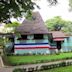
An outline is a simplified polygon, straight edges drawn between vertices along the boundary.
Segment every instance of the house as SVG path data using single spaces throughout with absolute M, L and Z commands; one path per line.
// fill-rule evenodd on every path
M 6 43 L 6 47 L 7 51 L 11 53 L 12 52 L 15 54 L 47 54 L 56 53 L 57 49 L 64 51 L 72 51 L 72 43 L 71 45 L 72 41 L 72 36 L 66 36 L 63 32 L 59 31 L 55 31 L 49 32 L 44 23 L 42 19 L 40 14 L 38 13 L 40 12 L 34 12 L 33 11 L 31 20 L 25 19 L 21 25 L 16 28 L 16 32 L 15 34 L 11 33 L 1 34 L 3 35 L 2 37 L 4 36 L 8 38 L 10 38 L 8 39 L 12 42 Z
M 72 46 L 67 46 L 69 41 L 68 42 L 69 37 L 64 34 L 63 32 L 59 31 L 53 31 L 49 32 L 44 23 L 39 13 L 40 12 L 34 12 L 33 11 L 31 20 L 25 19 L 21 25 L 16 28 L 16 33 L 14 34 L 7 34 L 6 36 L 10 38 L 8 39 L 10 39 L 12 43 L 5 44 L 7 45 L 5 46 L 9 48 L 6 49 L 10 48 L 8 49 L 11 50 L 13 52 L 15 53 L 13 54 L 47 54 L 56 53 L 57 49 L 61 50 L 60 49 L 63 51 L 67 51 L 71 49 L 72 48 L 68 48 Z
M 17 31 L 19 35 L 15 35 L 15 38 L 14 43 L 15 41 L 14 48 L 14 53 L 17 54 L 28 54 L 26 53 L 35 54 L 39 54 L 37 53 L 44 54 L 49 53 L 49 49 L 50 47 L 48 37 L 48 30 L 44 24 L 43 20 L 42 19 L 40 14 L 38 13 L 40 12 L 33 12 L 32 15 L 32 19 L 31 20 L 25 19 L 22 24 L 18 27 L 16 28 L 16 32 Z

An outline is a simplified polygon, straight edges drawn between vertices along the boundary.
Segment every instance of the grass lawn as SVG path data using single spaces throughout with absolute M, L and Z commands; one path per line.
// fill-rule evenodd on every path
M 16 64 L 23 63 L 21 64 L 28 63 L 34 63 L 38 62 L 42 60 L 42 61 L 45 60 L 49 61 L 62 59 L 67 58 L 72 58 L 72 53 L 61 53 L 58 55 L 55 54 L 51 55 L 38 55 L 26 56 L 7 56 L 6 60 L 11 64 Z
M 41 72 L 72 72 L 72 66 L 66 66 L 68 67 L 63 67 L 51 69 L 42 71 L 38 71 Z

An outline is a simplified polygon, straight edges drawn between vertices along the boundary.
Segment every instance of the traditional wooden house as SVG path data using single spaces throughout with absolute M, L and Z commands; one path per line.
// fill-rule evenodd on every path
M 30 53 L 39 54 L 37 53 L 44 54 L 49 53 L 49 49 L 50 47 L 48 39 L 48 30 L 44 24 L 44 23 L 39 13 L 40 12 L 33 12 L 32 15 L 32 19 L 31 20 L 25 19 L 22 24 L 18 27 L 17 27 L 16 31 L 17 31 L 19 35 L 15 35 L 15 40 L 14 49 L 14 53 L 17 54 L 25 54 Z
M 57 48 L 58 49 L 62 49 L 62 51 L 72 51 L 72 36 L 70 37 L 69 35 L 69 37 L 64 34 L 63 32 L 59 31 L 55 31 L 49 32 L 44 23 L 39 13 L 40 12 L 34 12 L 33 11 L 31 20 L 25 19 L 22 24 L 18 27 L 16 29 L 16 33 L 14 34 L 11 33 L 3 34 L 3 36 L 8 37 L 11 42 L 10 42 L 7 44 L 6 45 L 7 50 L 8 48 L 7 52 L 9 49 L 9 52 L 13 52 L 15 54 L 45 54 L 56 53 Z

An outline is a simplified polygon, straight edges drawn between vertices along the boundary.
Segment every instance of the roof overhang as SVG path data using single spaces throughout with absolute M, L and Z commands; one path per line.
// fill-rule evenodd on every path
M 64 38 L 53 38 L 54 41 L 64 41 Z

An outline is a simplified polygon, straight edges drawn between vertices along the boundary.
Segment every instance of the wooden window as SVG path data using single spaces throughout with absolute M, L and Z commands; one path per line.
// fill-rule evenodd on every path
M 34 39 L 43 39 L 43 34 L 34 34 Z
M 23 39 L 27 39 L 27 35 L 21 35 L 22 40 Z

